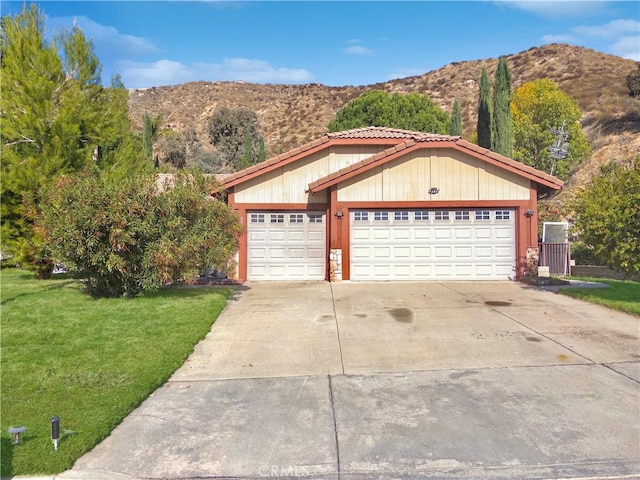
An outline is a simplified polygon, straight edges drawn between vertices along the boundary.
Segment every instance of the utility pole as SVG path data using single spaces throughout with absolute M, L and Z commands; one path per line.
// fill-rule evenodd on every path
M 549 130 L 557 137 L 553 144 L 549 149 L 550 156 L 553 160 L 550 172 L 551 175 L 553 175 L 556 165 L 557 161 L 566 158 L 568 154 L 568 149 L 567 142 L 569 135 L 566 129 L 566 121 L 563 121 L 562 125 L 558 128 Z

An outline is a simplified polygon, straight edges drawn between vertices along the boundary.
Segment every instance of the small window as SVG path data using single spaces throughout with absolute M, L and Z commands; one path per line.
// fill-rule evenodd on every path
M 414 219 L 417 221 L 429 221 L 429 211 L 415 211 L 414 214 Z
M 478 210 L 480 211 L 475 211 L 475 220 L 490 220 L 490 214 L 489 210 Z
M 303 215 L 301 214 L 290 214 L 289 217 L 289 223 L 302 223 L 304 222 Z
M 270 217 L 270 223 L 284 223 L 284 214 L 271 214 Z
M 265 223 L 265 214 L 261 214 L 253 213 L 250 216 L 250 223 Z
M 449 212 L 447 211 L 435 211 L 435 220 L 441 220 L 439 221 L 445 220 L 449 220 Z
M 368 212 L 354 212 L 354 221 L 368 221 Z
M 397 221 L 408 221 L 409 219 L 409 212 L 407 211 L 395 211 L 394 214 L 394 220 Z
M 510 218 L 510 211 L 506 210 L 497 210 L 495 213 L 495 219 L 498 220 L 509 220 Z
M 308 214 L 308 222 L 311 223 L 323 223 L 323 215 L 321 214 Z
M 389 216 L 388 212 L 384 211 L 378 211 L 374 212 L 374 221 L 387 221 L 389 220 Z
M 469 211 L 456 211 L 455 214 L 455 220 L 469 220 L 470 218 L 470 216 Z

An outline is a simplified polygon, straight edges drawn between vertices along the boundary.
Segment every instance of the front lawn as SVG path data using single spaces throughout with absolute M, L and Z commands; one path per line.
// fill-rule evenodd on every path
M 30 272 L 6 268 L 0 273 L 2 313 L 1 360 L 1 476 L 59 473 L 71 467 L 75 460 L 105 438 L 118 423 L 156 389 L 163 384 L 191 353 L 195 344 L 205 336 L 233 292 L 233 288 L 209 287 L 169 289 L 134 299 L 95 299 L 83 293 L 75 281 L 63 278 L 46 281 L 35 280 Z M 60 416 L 61 439 L 56 453 L 51 442 L 51 417 Z M 27 426 L 21 445 L 12 446 L 7 430 L 11 426 Z
M 593 281 L 601 283 L 607 284 L 609 288 L 561 288 L 558 292 L 565 295 L 601 305 L 628 313 L 640 316 L 640 282 L 604 279 L 585 278 L 581 280 Z

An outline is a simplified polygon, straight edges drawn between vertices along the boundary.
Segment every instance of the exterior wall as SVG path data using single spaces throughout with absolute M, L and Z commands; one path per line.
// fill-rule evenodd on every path
M 307 192 L 309 183 L 315 180 L 384 150 L 389 145 L 365 145 L 363 146 L 333 146 L 327 149 L 310 155 L 293 163 L 274 170 L 247 181 L 235 187 L 235 203 L 285 203 L 296 204 L 317 203 L 322 204 L 327 202 L 326 191 L 313 194 Z
M 457 151 L 449 149 L 416 150 L 339 184 L 338 193 L 338 201 L 346 202 L 369 201 L 412 201 L 435 200 L 439 201 L 522 200 L 529 199 L 529 180 Z M 432 186 L 439 189 L 439 194 L 431 195 L 427 192 Z

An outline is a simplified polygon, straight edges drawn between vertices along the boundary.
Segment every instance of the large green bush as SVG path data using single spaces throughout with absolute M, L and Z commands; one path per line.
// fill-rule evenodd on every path
M 183 174 L 170 176 L 167 184 L 161 184 L 153 175 L 143 175 L 116 182 L 94 172 L 86 172 L 77 177 L 63 177 L 45 193 L 41 206 L 42 212 L 38 225 L 54 259 L 62 263 L 77 277 L 83 280 L 90 293 L 97 296 L 134 296 L 145 290 L 154 290 L 167 283 L 182 280 L 188 282 L 196 278 L 204 268 L 228 269 L 237 249 L 237 240 L 241 227 L 238 217 L 229 206 L 209 195 L 214 187 L 206 178 Z
M 329 124 L 328 129 L 333 132 L 371 126 L 388 127 L 429 133 L 448 134 L 451 121 L 448 114 L 442 110 L 425 95 L 414 93 L 409 94 L 389 93 L 385 91 L 374 90 L 357 97 L 340 110 Z
M 577 195 L 571 206 L 576 215 L 574 229 L 579 238 L 592 252 L 594 258 L 602 264 L 636 277 L 640 272 L 640 157 L 628 165 L 621 165 L 613 163 L 603 167 L 601 175 L 593 178 L 589 184 Z

